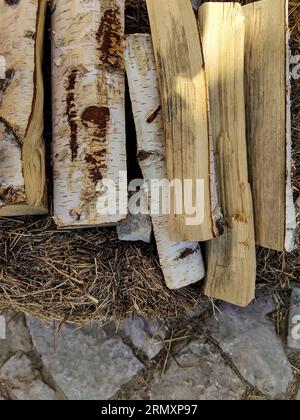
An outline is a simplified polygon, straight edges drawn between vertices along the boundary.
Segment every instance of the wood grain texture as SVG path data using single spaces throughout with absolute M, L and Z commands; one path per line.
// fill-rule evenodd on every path
M 125 61 L 137 137 L 138 160 L 145 180 L 150 190 L 152 180 L 162 180 L 167 178 L 165 140 L 156 67 L 152 45 L 151 36 L 147 34 L 134 34 L 126 38 Z M 205 272 L 200 246 L 197 242 L 174 242 L 169 240 L 168 215 L 159 213 L 151 215 L 161 268 L 163 272 L 166 284 L 171 289 L 178 289 L 197 282 L 204 278 Z M 152 203 L 155 197 L 151 197 Z
M 170 217 L 170 239 L 178 241 L 203 241 L 211 239 L 219 234 L 218 227 L 220 216 L 216 195 L 214 173 L 211 151 L 208 111 L 208 95 L 200 40 L 195 17 L 190 0 L 165 0 L 158 3 L 157 0 L 147 0 L 147 4 L 150 22 L 161 96 L 166 143 L 167 171 L 169 180 L 179 179 L 183 182 L 189 179 L 193 181 L 193 194 L 195 198 L 195 191 L 196 179 L 204 180 L 204 217 L 203 222 L 193 226 L 187 225 L 186 220 L 188 216 L 186 210 L 180 215 L 173 211 Z M 175 196 L 171 194 L 172 203 Z
M 289 59 L 288 54 L 287 29 L 288 17 L 287 13 L 288 1 L 284 0 L 263 0 L 243 7 L 243 11 L 246 19 L 245 80 L 247 123 L 247 133 L 249 168 L 250 181 L 252 186 L 254 207 L 256 234 L 256 241 L 258 245 L 280 251 L 293 248 L 293 232 L 296 227 L 296 217 L 292 194 L 290 173 L 291 169 L 291 150 L 289 89 L 289 71 L 286 71 L 286 63 Z
M 120 172 L 126 172 L 125 96 L 124 45 L 124 16 L 125 0 L 106 0 L 92 1 L 70 0 L 66 1 L 54 0 L 52 4 L 53 11 L 52 15 L 53 97 L 53 156 L 54 178 L 54 219 L 59 227 L 85 227 L 97 225 L 113 225 L 125 219 L 127 208 L 118 213 L 111 208 L 106 212 L 102 212 L 106 199 L 106 187 L 103 180 L 111 180 L 118 188 Z M 114 201 L 119 206 L 119 196 Z
M 199 21 L 203 44 L 204 58 L 208 80 L 211 116 L 212 137 L 216 153 L 221 202 L 226 224 L 223 235 L 208 243 L 207 248 L 208 266 L 205 292 L 208 296 L 226 301 L 241 306 L 247 306 L 254 297 L 256 273 L 256 264 L 253 215 L 251 191 L 248 179 L 245 115 L 244 81 L 244 41 L 245 25 L 241 7 L 238 3 L 206 3 L 199 9 Z
M 5 79 L 0 80 L 0 216 L 8 216 L 38 214 L 47 213 L 46 181 L 45 168 L 45 152 L 43 138 L 43 105 L 44 101 L 42 71 L 42 59 L 46 4 L 46 0 L 25 0 L 21 2 L 11 2 L 0 0 L 0 54 L 5 60 Z

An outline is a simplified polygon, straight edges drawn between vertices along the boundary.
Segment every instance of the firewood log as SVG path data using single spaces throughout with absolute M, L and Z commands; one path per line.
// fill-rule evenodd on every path
M 46 181 L 45 168 L 45 151 L 43 137 L 43 105 L 44 99 L 42 73 L 42 60 L 46 4 L 46 0 L 30 0 L 16 1 L 0 0 L 0 45 L 1 67 L 5 67 L 5 78 L 0 81 L 0 216 L 9 216 L 39 214 L 47 213 Z
M 263 0 L 258 2 L 244 6 L 243 9 L 246 20 L 245 76 L 247 121 L 248 152 L 250 179 L 253 192 L 256 233 L 256 241 L 258 245 L 280 251 L 291 251 L 295 245 L 296 214 L 291 181 L 292 155 L 290 94 L 291 88 L 289 68 L 290 54 L 289 46 L 288 5 L 288 0 Z
M 164 126 L 166 137 L 166 152 L 168 176 L 169 180 L 192 181 L 195 194 L 197 180 L 202 180 L 204 184 L 203 196 L 200 202 L 204 204 L 203 217 L 200 223 L 192 224 L 188 221 L 188 216 L 185 205 L 182 205 L 183 213 L 172 211 L 170 217 L 170 239 L 178 241 L 206 241 L 218 236 L 221 220 L 216 189 L 216 183 L 210 137 L 208 95 L 200 40 L 195 15 L 190 0 L 165 0 L 158 3 L 157 0 L 146 0 L 148 9 L 160 88 Z M 174 192 L 171 197 L 171 202 L 174 202 Z
M 86 227 L 94 225 L 114 225 L 126 218 L 127 206 L 127 191 L 125 187 L 126 198 L 117 195 L 117 213 L 110 208 L 106 214 L 102 206 L 106 196 L 107 188 L 104 180 L 109 180 L 119 187 L 120 173 L 126 173 L 125 98 L 125 76 L 123 50 L 124 26 L 124 8 L 125 0 L 73 1 L 62 1 L 54 0 L 52 6 L 53 103 L 53 156 L 54 178 L 54 219 L 59 227 Z
M 125 52 L 125 63 L 137 135 L 138 160 L 145 180 L 148 186 L 149 195 L 151 192 L 151 181 L 167 179 L 165 139 L 156 67 L 150 35 L 135 34 L 127 37 Z M 167 286 L 172 289 L 177 289 L 199 281 L 204 277 L 205 271 L 199 244 L 195 242 L 173 242 L 169 240 L 168 221 L 168 215 L 151 213 L 151 217 L 161 265 Z M 151 207 L 155 208 L 157 203 L 152 203 L 158 197 L 150 196 Z
M 248 177 L 244 85 L 244 44 L 245 24 L 241 6 L 237 3 L 204 3 L 199 10 L 199 24 L 202 36 L 204 58 L 208 80 L 211 115 L 212 138 L 215 147 L 222 208 L 226 224 L 223 235 L 207 244 L 208 261 L 207 276 L 205 292 L 208 296 L 226 301 L 241 306 L 246 306 L 254 297 L 256 274 L 256 263 L 252 198 Z

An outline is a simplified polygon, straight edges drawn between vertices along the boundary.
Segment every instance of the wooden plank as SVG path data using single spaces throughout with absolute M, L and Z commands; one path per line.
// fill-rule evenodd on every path
M 289 60 L 288 37 L 287 31 L 288 23 L 288 0 L 263 0 L 243 7 L 243 11 L 246 18 L 245 77 L 246 95 L 247 129 L 249 172 L 253 195 L 256 232 L 256 241 L 258 245 L 280 251 L 292 249 L 294 244 L 293 235 L 296 225 L 296 216 L 291 185 L 291 147 L 290 108 L 289 99 L 290 89 L 288 64 Z
M 207 247 L 208 259 L 207 278 L 205 292 L 210 297 L 220 299 L 241 306 L 246 306 L 254 297 L 256 273 L 256 264 L 252 199 L 248 179 L 245 115 L 244 80 L 244 41 L 245 25 L 241 7 L 238 3 L 206 3 L 199 9 L 199 20 L 202 36 L 204 57 L 208 79 L 211 115 L 212 138 L 215 146 L 222 207 L 226 223 L 223 235 L 210 242 Z
M 43 139 L 43 101 L 44 103 L 42 72 L 42 59 L 46 4 L 46 0 L 25 0 L 21 2 L 11 2 L 0 0 L 0 14 L 1 18 L 0 35 L 0 54 L 5 60 L 5 78 L 0 83 L 0 216 L 9 216 L 39 214 L 47 213 L 46 179 L 45 168 L 45 151 Z
M 150 20 L 152 36 L 159 81 L 166 138 L 166 152 L 168 177 L 170 181 L 177 179 L 183 184 L 184 180 L 192 180 L 195 196 L 196 180 L 204 180 L 204 193 L 201 201 L 204 205 L 204 217 L 202 222 L 191 225 L 187 224 L 188 213 L 185 208 L 181 215 L 172 210 L 170 217 L 170 239 L 177 241 L 203 241 L 211 239 L 218 235 L 218 224 L 220 216 L 217 202 L 213 166 L 211 160 L 211 149 L 209 133 L 208 104 L 207 88 L 197 24 L 190 0 L 166 0 L 159 2 L 155 0 L 147 0 L 147 4 Z M 174 202 L 174 193 L 171 193 L 171 202 Z
M 104 0 L 92 2 L 67 0 L 68 1 L 53 0 L 52 22 L 53 36 L 52 42 L 53 70 L 53 155 L 54 177 L 54 220 L 60 228 L 87 227 L 97 225 L 113 225 L 125 219 L 127 211 L 127 190 L 123 209 L 118 208 L 122 203 L 119 195 L 105 212 L 106 190 L 104 179 L 114 183 L 119 188 L 120 172 L 126 173 L 125 95 L 125 76 L 123 48 L 124 30 L 124 16 L 125 0 Z M 117 209 L 112 208 L 116 204 Z
M 162 180 L 167 178 L 165 140 L 156 67 L 150 35 L 137 34 L 126 37 L 125 62 L 134 117 L 137 135 L 138 160 L 149 191 L 153 180 Z M 151 213 L 151 217 L 161 266 L 167 286 L 171 289 L 177 289 L 199 281 L 205 277 L 205 270 L 200 247 L 198 242 L 174 242 L 169 240 L 168 223 L 168 216 L 160 213 L 155 214 Z

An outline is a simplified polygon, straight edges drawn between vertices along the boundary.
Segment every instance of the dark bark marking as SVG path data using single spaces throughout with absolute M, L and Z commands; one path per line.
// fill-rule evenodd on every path
M 196 249 L 186 248 L 176 259 L 176 261 L 182 260 L 192 255 L 197 253 L 198 251 L 198 249 Z
M 147 118 L 146 122 L 149 124 L 151 124 L 157 117 L 161 110 L 161 106 L 160 106 Z
M 12 6 L 16 5 L 20 3 L 20 0 L 5 0 L 5 3 L 10 6 Z
M 142 150 L 138 152 L 137 157 L 138 161 L 141 162 L 145 160 L 151 156 L 152 154 L 153 153 L 146 151 Z
M 23 144 L 22 143 L 17 134 L 15 130 L 7 120 L 2 117 L 0 117 L 0 124 L 2 124 L 4 126 L 5 132 L 8 136 L 10 135 L 15 139 L 16 143 L 21 144 Z
M 24 35 L 26 39 L 27 38 L 35 41 L 36 37 L 36 33 L 32 31 L 26 31 Z
M 6 71 L 5 78 L 5 79 L 0 80 L 0 95 L 4 95 L 7 89 L 11 83 L 12 80 L 15 74 L 15 70 L 13 69 L 9 69 Z
M 116 7 L 105 11 L 103 16 L 100 22 L 100 25 L 96 35 L 96 37 L 99 47 L 96 49 L 99 51 L 100 65 L 111 69 L 124 69 L 123 52 L 123 26 L 121 20 L 120 11 L 118 7 Z
M 94 151 L 91 153 L 86 153 L 85 158 L 88 167 L 89 177 L 95 185 L 103 178 L 103 172 L 108 168 L 105 162 L 107 151 L 105 147 L 107 142 L 106 135 L 107 137 L 108 124 L 110 120 L 110 110 L 106 107 L 90 106 L 83 112 L 82 117 L 82 122 L 85 128 L 93 130 L 92 135 L 92 141 L 98 145 L 99 145 L 99 149 Z
M 70 139 L 71 157 L 73 162 L 77 158 L 78 154 L 78 144 L 77 140 L 78 126 L 76 119 L 77 119 L 77 113 L 75 101 L 75 90 L 78 70 L 74 69 L 68 76 L 68 81 L 66 91 L 67 89 L 67 99 L 66 97 L 68 122 L 70 127 L 71 133 Z
M 86 109 L 85 110 L 82 115 L 82 120 L 83 124 L 87 129 L 89 126 L 89 124 L 95 125 L 97 126 L 99 131 L 98 134 L 101 138 L 105 138 L 107 133 L 107 125 L 110 119 L 110 112 L 109 108 L 105 107 L 91 106 Z

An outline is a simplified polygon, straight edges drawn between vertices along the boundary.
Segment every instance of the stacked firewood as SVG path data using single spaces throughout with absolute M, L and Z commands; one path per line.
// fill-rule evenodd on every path
M 53 187 L 53 219 L 59 228 L 80 228 L 96 226 L 117 226 L 119 237 L 128 240 L 150 240 L 153 228 L 162 270 L 168 287 L 175 290 L 206 278 L 205 291 L 208 296 L 244 306 L 254 298 L 256 271 L 255 244 L 280 251 L 291 251 L 294 247 L 296 216 L 291 177 L 292 159 L 290 100 L 288 0 L 262 0 L 242 6 L 238 3 L 205 2 L 195 14 L 190 0 L 146 0 L 152 34 L 136 34 L 125 36 L 124 25 L 125 0 L 51 0 L 53 137 L 52 142 Z M 44 104 L 42 64 L 46 0 L 0 1 L 0 57 L 5 66 L 4 78 L 0 79 L 0 215 L 5 217 L 48 213 L 45 148 L 43 138 L 43 108 Z M 126 76 L 128 83 L 137 137 L 137 158 L 144 180 L 142 185 L 127 185 L 125 102 Z M 159 197 L 153 196 L 150 185 L 166 181 L 172 184 L 172 188 L 165 188 Z M 129 204 L 128 196 L 137 191 L 141 214 L 137 215 Z M 201 254 L 200 242 L 206 242 L 206 265 Z M 169 202 L 168 213 L 162 210 L 160 200 Z M 202 216 L 192 221 L 190 207 Z M 116 185 L 115 195 L 111 196 L 109 185 Z M 188 180 L 191 186 L 190 195 L 185 188 Z M 196 200 L 198 191 L 202 199 Z

